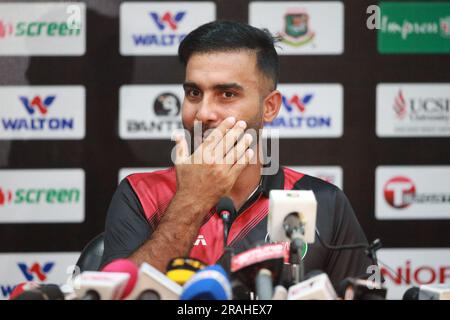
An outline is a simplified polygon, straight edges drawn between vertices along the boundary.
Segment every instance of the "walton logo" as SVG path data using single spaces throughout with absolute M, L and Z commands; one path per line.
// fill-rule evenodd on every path
M 310 42 L 314 39 L 315 34 L 316 33 L 310 30 L 309 22 L 310 18 L 307 12 L 303 10 L 297 11 L 287 12 L 284 17 L 285 26 L 284 30 L 278 34 L 283 38 L 282 41 L 283 42 L 294 47 L 298 47 L 306 44 Z
M 276 128 L 305 128 L 303 127 L 312 128 L 316 128 L 331 127 L 331 116 L 321 116 L 317 115 L 305 116 L 306 110 L 308 106 L 311 102 L 315 94 L 308 94 L 301 96 L 296 94 L 289 98 L 283 94 L 282 98 L 282 102 L 285 109 L 288 113 L 288 115 L 280 115 L 270 123 L 266 123 L 267 127 Z M 295 107 L 299 111 L 300 115 L 297 115 L 294 111 Z
M 184 18 L 186 12 L 182 11 L 175 14 L 175 16 L 168 12 L 164 13 L 161 17 L 155 12 L 150 12 L 149 14 L 153 21 L 156 25 L 159 31 L 165 31 L 164 33 L 160 32 L 156 33 L 140 34 L 141 33 L 132 34 L 133 41 L 136 46 L 147 46 L 170 47 L 177 46 L 183 40 L 186 35 L 184 32 L 180 32 L 178 25 L 180 21 Z
M 180 11 L 173 16 L 170 12 L 165 12 L 161 17 L 155 12 L 150 12 L 150 14 L 149 14 L 157 26 L 159 30 L 164 31 L 167 25 L 171 28 L 170 29 L 174 31 L 177 30 L 178 24 L 183 18 L 185 16 L 186 12 L 184 11 Z
M 35 96 L 29 99 L 25 96 L 19 96 L 21 103 L 27 112 L 32 117 L 22 118 L 18 117 L 12 118 L 2 118 L 1 123 L 5 131 L 32 131 L 55 130 L 74 130 L 74 118 L 67 118 L 55 117 L 47 118 L 48 109 L 54 102 L 56 96 L 50 95 L 43 99 L 39 96 Z M 36 114 L 36 108 L 38 111 Z
M 13 25 L 10 23 L 4 23 L 1 19 L 0 21 L 0 39 L 8 36 L 13 34 L 13 29 L 14 31 Z
M 55 263 L 51 262 L 45 264 L 41 267 L 42 266 L 38 263 L 34 263 L 31 267 L 32 268 L 28 268 L 27 264 L 23 263 L 18 263 L 18 265 L 23 274 L 27 280 L 28 281 L 34 281 L 35 277 L 35 276 L 41 281 L 45 281 L 47 278 L 48 273 L 53 269 Z
M 301 113 L 305 112 L 306 108 L 306 105 L 309 104 L 313 96 L 312 94 L 308 94 L 303 96 L 303 98 L 297 95 L 293 95 L 288 101 L 288 98 L 284 95 L 283 94 L 282 99 L 283 105 L 289 113 L 293 112 L 293 106 L 297 107 L 297 108 Z
M 3 205 L 7 204 L 5 203 L 10 203 L 12 200 L 12 192 L 9 190 L 7 190 L 3 191 L 1 187 L 0 189 L 0 206 Z
M 397 118 L 402 119 L 406 116 L 407 111 L 407 107 L 406 103 L 402 90 L 399 90 L 398 94 L 395 98 L 393 107 L 395 112 L 397 116 Z
M 35 111 L 36 107 L 42 115 L 48 114 L 47 113 L 48 109 L 54 101 L 56 97 L 57 96 L 49 96 L 42 100 L 40 96 L 36 96 L 30 101 L 27 97 L 23 96 L 20 96 L 19 98 L 29 114 L 32 115 L 36 112 Z
M 408 177 L 398 176 L 391 179 L 385 184 L 384 189 L 384 197 L 388 204 L 395 208 L 400 209 L 408 207 L 413 203 L 416 195 L 416 189 L 414 184 Z

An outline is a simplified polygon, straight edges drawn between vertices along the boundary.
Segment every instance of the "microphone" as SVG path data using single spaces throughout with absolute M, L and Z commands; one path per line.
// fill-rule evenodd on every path
M 129 295 L 132 290 L 136 284 L 138 273 L 138 269 L 134 263 L 127 259 L 118 259 L 113 261 L 107 265 L 102 269 L 102 272 L 107 272 L 120 273 L 120 272 L 128 274 L 130 276 L 121 296 L 120 299 L 122 299 Z
M 287 298 L 288 291 L 287 290 L 284 286 L 280 285 L 279 285 L 275 287 L 273 297 L 272 295 L 272 300 L 286 300 Z
M 273 243 L 271 244 L 267 244 L 245 251 L 233 257 L 231 264 L 231 271 L 233 272 L 233 276 L 245 285 L 246 285 L 249 290 L 254 291 L 256 290 L 259 298 L 263 299 L 258 295 L 262 295 L 266 299 L 272 299 L 273 283 L 278 284 L 280 280 L 284 262 L 287 257 L 287 253 L 283 243 Z
M 386 300 L 387 289 L 380 284 L 379 283 L 362 278 L 348 277 L 341 281 L 337 288 L 338 295 L 345 300 Z M 367 277 L 367 275 L 364 276 Z
M 287 300 L 337 300 L 337 295 L 331 282 L 327 274 L 317 270 L 312 270 L 306 277 L 307 280 L 298 283 L 292 286 L 288 290 Z
M 24 293 L 25 291 L 29 291 L 33 289 L 35 289 L 39 287 L 39 284 L 35 282 L 24 282 L 15 286 L 9 297 L 9 300 L 13 300 L 17 297 Z
M 269 196 L 268 232 L 270 236 L 271 241 L 278 242 L 290 242 L 290 250 L 289 261 L 293 266 L 293 275 L 296 284 L 304 280 L 304 270 L 302 258 L 302 250 L 304 243 L 313 243 L 315 240 L 315 229 L 317 210 L 317 202 L 313 192 L 309 190 L 271 190 Z
M 403 300 L 450 300 L 450 284 L 440 284 L 438 285 L 423 285 L 419 287 L 411 287 L 405 292 L 403 296 Z
M 10 300 L 65 300 L 64 294 L 61 290 L 58 285 L 52 284 L 45 284 L 27 283 L 23 285 L 21 284 L 16 292 L 11 294 Z
M 224 243 L 223 245 L 224 249 L 224 257 L 223 261 L 226 272 L 230 275 L 231 270 L 231 261 L 233 254 L 233 249 L 227 245 L 228 234 L 229 232 L 231 220 L 236 214 L 236 210 L 232 201 L 229 197 L 222 197 L 219 201 L 216 207 L 216 210 L 222 219 L 224 232 L 224 237 L 223 235 Z
M 197 259 L 191 258 L 176 258 L 169 261 L 167 269 L 166 276 L 173 281 L 182 286 L 197 272 L 202 269 L 207 265 L 201 261 Z
M 406 290 L 402 298 L 402 300 L 419 300 L 419 298 L 420 288 L 414 286 Z
M 164 274 L 149 264 L 144 262 L 141 265 L 139 269 L 137 282 L 133 290 L 125 300 L 178 300 L 182 291 L 182 287 L 170 279 Z
M 258 271 L 256 278 L 256 294 L 259 300 L 272 300 L 273 290 L 272 273 L 269 269 L 263 268 Z
M 78 299 L 83 300 L 118 300 L 122 298 L 130 278 L 129 274 L 121 272 L 110 272 L 86 271 L 76 277 L 73 282 L 74 291 Z
M 180 299 L 183 300 L 231 300 L 232 296 L 232 292 L 230 282 L 224 269 L 219 265 L 214 265 L 206 267 L 195 274 L 184 286 Z
M 276 242 L 288 242 L 299 238 L 308 243 L 314 243 L 315 239 L 315 231 L 317 208 L 317 202 L 312 190 L 271 190 L 269 196 L 268 232 L 270 236 L 271 241 Z M 299 225 L 303 225 L 303 233 Z

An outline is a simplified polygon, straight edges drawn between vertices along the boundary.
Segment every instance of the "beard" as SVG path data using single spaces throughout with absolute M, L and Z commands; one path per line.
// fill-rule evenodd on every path
M 190 139 L 186 139 L 189 145 L 189 150 L 191 150 L 191 154 L 195 151 L 212 131 L 216 128 L 204 123 L 199 121 L 195 121 L 193 126 L 187 127 L 183 122 L 183 127 L 189 134 Z M 253 141 L 250 147 L 252 148 L 256 145 L 259 140 L 261 136 L 261 130 L 263 127 L 263 106 L 261 105 L 258 109 L 257 113 L 248 119 L 237 119 L 237 121 L 242 120 L 246 122 L 247 126 L 244 133 L 249 130 L 253 137 Z M 235 142 L 235 146 L 241 137 Z

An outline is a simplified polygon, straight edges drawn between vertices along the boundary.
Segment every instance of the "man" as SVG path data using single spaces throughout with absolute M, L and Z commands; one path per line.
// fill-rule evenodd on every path
M 233 216 L 228 241 L 237 254 L 267 240 L 267 220 L 269 191 L 275 189 L 300 189 L 313 190 L 318 202 L 317 228 L 324 242 L 335 245 L 367 242 L 363 232 L 345 195 L 337 187 L 316 178 L 302 174 L 286 168 L 280 168 L 275 175 L 261 175 L 261 158 L 251 147 L 254 139 L 245 130 L 260 130 L 265 122 L 271 122 L 278 114 L 282 98 L 281 93 L 276 90 L 278 79 L 278 57 L 274 47 L 274 40 L 268 33 L 242 23 L 224 21 L 208 23 L 193 31 L 184 39 L 179 48 L 179 58 L 186 68 L 184 87 L 185 93 L 182 109 L 182 119 L 185 129 L 193 135 L 195 125 L 200 124 L 205 136 L 204 140 L 191 154 L 186 137 L 176 136 L 176 167 L 156 172 L 135 174 L 129 176 L 121 182 L 111 202 L 106 222 L 104 264 L 118 258 L 127 257 L 138 265 L 147 262 L 164 272 L 170 259 L 177 257 L 195 257 L 209 264 L 219 263 L 223 252 L 223 224 L 214 207 L 223 195 L 231 198 L 237 210 L 237 215 Z M 346 277 L 364 274 L 371 263 L 362 250 L 344 251 L 330 251 L 323 246 L 317 241 L 303 252 L 306 272 L 317 269 L 324 270 L 336 284 Z

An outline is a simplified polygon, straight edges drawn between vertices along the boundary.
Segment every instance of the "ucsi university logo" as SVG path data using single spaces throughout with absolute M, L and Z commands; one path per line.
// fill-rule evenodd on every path
M 37 279 L 42 282 L 46 280 L 47 278 L 48 273 L 52 270 L 55 264 L 55 263 L 51 262 L 47 262 L 42 267 L 41 264 L 37 263 L 32 264 L 30 268 L 28 265 L 24 263 L 18 263 L 18 266 L 23 274 L 27 281 L 35 281 L 37 277 Z

